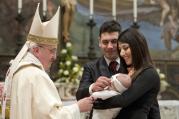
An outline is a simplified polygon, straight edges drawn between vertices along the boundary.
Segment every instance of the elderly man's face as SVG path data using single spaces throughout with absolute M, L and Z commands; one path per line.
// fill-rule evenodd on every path
M 51 45 L 39 45 L 39 52 L 38 56 L 40 57 L 38 57 L 45 69 L 45 70 L 49 70 L 51 66 L 51 65 L 54 61 L 56 58 L 57 46 Z

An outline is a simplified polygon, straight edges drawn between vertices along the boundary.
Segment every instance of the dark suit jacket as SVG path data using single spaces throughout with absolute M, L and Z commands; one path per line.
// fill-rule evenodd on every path
M 77 100 L 89 96 L 89 86 L 96 81 L 96 79 L 100 76 L 112 77 L 111 76 L 107 64 L 103 56 L 100 58 L 94 61 L 88 63 L 84 65 L 84 69 L 81 81 L 80 82 L 79 89 L 78 89 L 76 94 Z M 121 117 L 123 114 L 122 112 L 125 112 L 124 115 L 129 106 L 130 110 L 131 109 L 129 112 L 135 108 L 133 107 L 140 105 L 140 101 L 143 99 L 135 99 L 136 97 L 134 99 L 130 99 L 128 102 L 123 96 L 122 99 L 120 95 L 118 100 L 118 96 L 116 96 L 104 101 L 97 100 L 94 104 L 94 108 L 99 109 L 105 109 L 117 107 L 123 107 L 122 111 L 120 112 L 117 118 L 122 119 L 136 119 L 134 118 L 125 118 Z M 147 104 L 145 106 L 148 108 L 144 111 L 148 111 L 146 113 L 147 116 L 148 114 L 148 119 L 159 119 L 160 115 L 158 105 L 154 105 L 154 103 L 152 106 Z M 126 71 L 121 65 L 119 71 L 119 72 L 126 73 Z M 133 93 L 137 93 L 136 95 L 137 95 L 139 90 L 137 90 L 141 88 L 134 87 L 136 88 L 135 91 L 137 92 L 131 92 Z M 157 91 L 154 91 L 156 96 L 157 92 Z M 149 80 L 151 81 L 152 80 L 153 82 L 153 79 Z M 146 118 L 142 118 L 140 119 L 145 119 Z M 158 103 L 154 101 L 154 102 L 158 104 Z M 137 79 L 136 82 L 138 82 Z M 151 102 L 150 99 L 149 102 Z M 130 108 L 131 106 L 132 108 L 132 109 Z M 128 115 L 128 114 L 129 113 L 125 114 Z M 145 89 L 144 86 L 143 88 Z M 132 94 L 134 95 L 136 94 Z M 132 96 L 131 98 L 133 98 Z M 149 113 L 150 111 L 150 115 Z M 137 118 L 139 119 L 141 118 Z M 127 94 L 128 96 L 128 93 Z M 120 118 L 119 116 L 120 115 Z M 158 118 L 155 118 L 156 117 Z
M 86 97 L 90 95 L 89 92 L 89 86 L 96 81 L 98 77 L 103 76 L 110 77 L 113 75 L 111 74 L 110 73 L 110 72 L 108 68 L 108 66 L 104 58 L 105 57 L 102 57 L 94 61 L 88 63 L 84 65 L 84 69 L 82 77 L 80 81 L 80 84 L 76 94 L 77 100 L 81 99 L 82 98 Z M 125 73 L 127 71 L 121 66 L 120 65 L 119 72 L 121 72 Z

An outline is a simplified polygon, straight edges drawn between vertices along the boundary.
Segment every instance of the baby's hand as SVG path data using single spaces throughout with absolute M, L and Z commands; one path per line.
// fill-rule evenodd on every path
M 128 75 L 131 77 L 134 73 L 135 72 L 134 68 L 128 68 Z

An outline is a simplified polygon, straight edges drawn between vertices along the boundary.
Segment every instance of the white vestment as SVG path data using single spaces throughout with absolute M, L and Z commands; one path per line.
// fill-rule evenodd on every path
M 20 63 L 18 67 L 18 70 L 16 71 L 12 81 L 11 101 L 10 118 L 11 119 L 80 119 L 80 113 L 79 108 L 77 104 L 75 104 L 68 106 L 63 106 L 61 100 L 59 96 L 56 88 L 53 82 L 48 75 L 44 70 L 42 65 L 38 59 L 33 55 L 31 53 L 27 53 L 27 54 Z

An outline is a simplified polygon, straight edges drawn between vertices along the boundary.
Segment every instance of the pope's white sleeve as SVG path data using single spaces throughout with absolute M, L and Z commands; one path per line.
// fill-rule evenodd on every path
M 50 78 L 46 75 L 44 76 L 43 74 L 42 76 L 38 75 L 34 81 L 33 96 L 34 97 L 33 104 L 35 108 L 34 108 L 36 115 L 37 119 L 43 118 L 41 119 L 47 119 L 46 116 L 49 117 L 51 118 L 49 119 L 80 119 L 80 112 L 79 108 L 77 104 L 73 104 L 68 106 L 63 106 L 57 90 L 54 84 Z

